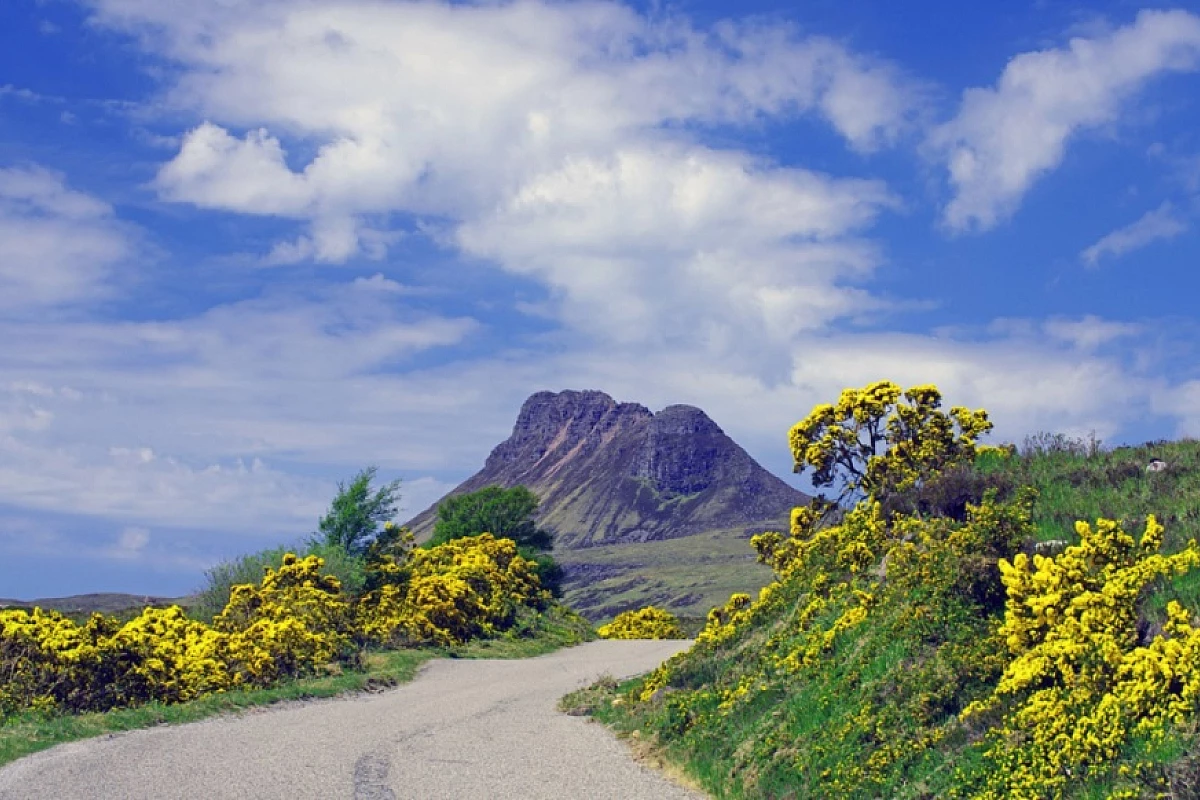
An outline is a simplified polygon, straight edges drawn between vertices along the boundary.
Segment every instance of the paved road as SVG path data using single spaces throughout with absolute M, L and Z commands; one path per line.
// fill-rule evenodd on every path
M 400 800 L 472 799 L 503 800 L 695 800 L 699 797 L 633 762 L 625 745 L 603 726 L 555 711 L 558 698 L 607 672 L 618 678 L 646 671 L 689 644 L 676 641 L 597 641 L 527 660 L 441 660 L 428 663 L 413 682 L 378 694 L 291 704 L 177 726 L 166 726 L 67 744 L 24 758 L 0 770 L 0 800 L 169 800 L 173 799 Z

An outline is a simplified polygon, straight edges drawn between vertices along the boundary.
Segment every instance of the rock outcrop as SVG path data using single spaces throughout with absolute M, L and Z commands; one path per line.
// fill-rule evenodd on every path
M 533 394 L 522 406 L 511 436 L 492 451 L 481 470 L 451 492 L 449 496 L 478 490 L 489 485 L 525 485 L 540 497 L 539 524 L 553 534 L 555 551 L 681 538 L 724 528 L 743 538 L 765 529 L 786 529 L 791 508 L 810 498 L 764 470 L 698 407 L 676 404 L 656 413 L 637 403 L 618 403 L 601 391 L 544 392 Z M 436 504 L 408 522 L 420 540 L 429 537 L 436 520 Z

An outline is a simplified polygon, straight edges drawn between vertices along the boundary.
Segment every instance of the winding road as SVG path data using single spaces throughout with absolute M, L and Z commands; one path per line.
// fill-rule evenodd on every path
M 169 800 L 173 799 L 320 800 L 472 800 L 696 800 L 702 797 L 635 763 L 628 750 L 606 727 L 556 711 L 557 699 L 607 673 L 619 678 L 645 672 L 691 643 L 683 641 L 608 641 L 597 641 L 525 660 L 439 660 L 426 664 L 414 681 L 381 693 L 280 705 L 193 723 L 116 734 L 63 745 L 21 759 L 0 770 L 0 800 Z

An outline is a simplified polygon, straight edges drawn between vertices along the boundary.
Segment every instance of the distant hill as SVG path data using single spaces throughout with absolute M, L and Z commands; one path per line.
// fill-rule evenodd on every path
M 174 604 L 187 605 L 190 597 L 164 597 L 137 595 L 118 593 L 95 593 L 56 598 L 43 598 L 32 600 L 0 599 L 0 607 L 37 607 L 58 611 L 65 614 L 88 614 L 95 612 L 108 614 L 151 606 L 164 606 Z
M 786 529 L 791 509 L 810 498 L 763 469 L 698 407 L 674 404 L 656 413 L 637 403 L 619 403 L 601 391 L 544 392 L 533 394 L 521 407 L 511 436 L 492 451 L 482 469 L 446 496 L 468 493 L 490 485 L 525 485 L 540 497 L 539 524 L 553 534 L 555 556 L 565 567 L 567 601 L 595 620 L 646 602 L 658 602 L 685 614 L 704 614 L 710 606 L 724 602 L 731 591 L 752 591 L 770 580 L 770 572 L 756 563 L 747 538 L 762 530 Z M 436 521 L 437 502 L 408 522 L 420 541 L 429 538 Z

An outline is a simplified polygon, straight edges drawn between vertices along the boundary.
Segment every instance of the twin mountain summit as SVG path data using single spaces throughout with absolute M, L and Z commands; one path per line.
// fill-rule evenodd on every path
M 446 498 L 492 486 L 526 486 L 541 499 L 537 523 L 552 535 L 555 559 L 563 566 L 565 601 L 591 619 L 603 619 L 627 609 L 653 603 L 685 616 L 703 616 L 710 607 L 724 603 L 732 592 L 751 592 L 771 580 L 770 570 L 757 563 L 748 539 L 763 530 L 787 530 L 791 509 L 811 499 L 764 469 L 697 407 L 673 404 L 656 413 L 637 403 L 619 403 L 601 391 L 541 392 L 530 396 L 522 406 L 510 437 L 492 450 L 482 469 L 451 491 Z M 443 498 L 408 522 L 419 541 L 430 536 Z
M 637 403 L 618 403 L 602 391 L 570 391 L 533 393 L 523 404 L 510 437 L 492 450 L 481 470 L 408 522 L 419 542 L 429 537 L 437 519 L 437 506 L 448 497 L 496 485 L 507 488 L 523 484 L 541 499 L 536 523 L 552 535 L 554 559 L 563 567 L 564 600 L 594 622 L 628 609 L 654 603 L 685 617 L 703 617 L 712 606 L 723 604 L 733 592 L 752 592 L 771 581 L 772 571 L 757 562 L 748 538 L 763 530 L 787 530 L 791 509 L 811 499 L 765 470 L 697 407 L 673 404 L 656 413 Z M 95 594 L 28 601 L 0 600 L 0 606 L 33 603 L 67 612 L 111 611 L 177 599 L 115 594 Z

